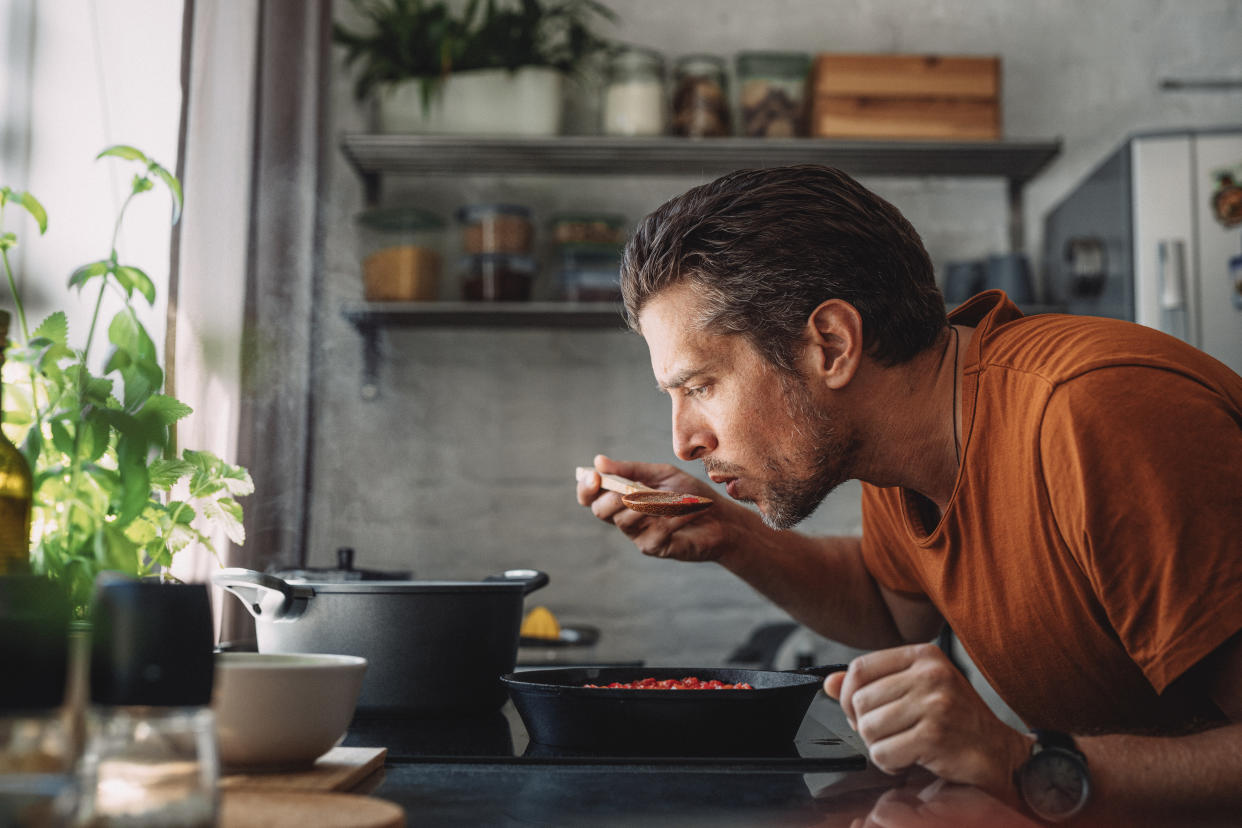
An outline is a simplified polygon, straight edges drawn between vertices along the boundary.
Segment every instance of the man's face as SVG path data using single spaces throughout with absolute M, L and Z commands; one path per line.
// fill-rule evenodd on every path
M 691 287 L 683 283 L 663 291 L 647 303 L 638 320 L 649 348 L 654 374 L 661 388 L 671 395 L 673 448 L 679 459 L 701 460 L 713 481 L 727 484 L 728 495 L 738 500 L 756 503 L 767 525 L 780 529 L 791 528 L 810 514 L 832 489 L 849 478 L 858 443 L 842 416 L 822 396 L 817 400 L 804 378 L 788 376 L 770 365 L 743 337 L 694 330 L 693 322 L 698 303 Z

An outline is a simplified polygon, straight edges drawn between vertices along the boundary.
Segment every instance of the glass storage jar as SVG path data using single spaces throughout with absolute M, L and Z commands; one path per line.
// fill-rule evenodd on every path
M 713 137 L 726 136 L 731 133 L 731 123 L 725 60 L 713 55 L 686 55 L 677 61 L 674 73 L 674 89 L 672 106 L 673 132 L 678 135 L 690 137 Z
M 500 253 L 484 253 L 465 257 L 462 263 L 462 298 L 471 301 L 525 301 L 530 299 L 536 270 L 534 262 L 531 258 Z
M 626 46 L 613 55 L 609 61 L 601 109 L 603 133 L 607 135 L 630 136 L 654 136 L 664 134 L 666 128 L 665 61 L 663 55 L 653 50 Z
M 559 213 L 552 216 L 549 221 L 549 231 L 552 243 L 556 245 L 583 243 L 618 245 L 624 244 L 626 233 L 626 219 L 617 213 Z
M 357 216 L 363 253 L 363 274 L 364 296 L 367 301 L 432 301 L 438 298 L 445 221 L 435 214 L 415 207 L 389 207 L 364 211 Z
M 619 274 L 622 258 L 622 248 L 618 245 L 595 243 L 571 243 L 560 246 L 559 251 L 561 262 L 560 279 L 560 297 L 566 301 L 585 302 L 600 302 L 619 301 L 621 297 Z
M 741 52 L 736 57 L 736 68 L 740 117 L 739 133 L 749 137 L 793 137 L 805 134 L 805 88 L 811 61 L 809 54 L 796 52 Z
M 512 254 L 524 256 L 531 256 L 533 241 L 533 228 L 530 210 L 524 206 L 508 204 L 479 204 L 464 206 L 458 210 L 457 217 L 462 227 L 462 244 L 463 252 L 470 255 L 485 254 Z

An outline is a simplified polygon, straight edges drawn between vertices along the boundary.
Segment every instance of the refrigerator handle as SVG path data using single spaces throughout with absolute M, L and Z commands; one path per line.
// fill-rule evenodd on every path
M 1185 242 L 1179 239 L 1158 241 L 1159 278 L 1160 282 L 1160 307 L 1167 311 L 1186 309 L 1186 269 Z
M 1182 238 L 1158 241 L 1158 263 L 1160 322 L 1160 329 L 1186 342 L 1190 342 L 1189 306 L 1187 292 L 1186 245 Z

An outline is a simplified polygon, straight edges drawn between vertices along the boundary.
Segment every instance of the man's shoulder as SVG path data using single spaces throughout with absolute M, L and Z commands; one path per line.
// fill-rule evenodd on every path
M 986 332 L 980 346 L 979 369 L 983 375 L 990 369 L 1018 372 L 1040 379 L 1050 389 L 1067 382 L 1112 369 L 1151 369 L 1153 383 L 1169 373 L 1180 374 L 1212 386 L 1235 384 L 1242 395 L 1242 381 L 1224 366 L 1201 351 L 1167 334 L 1133 322 L 1106 318 L 1063 314 L 1042 314 L 1013 320 Z

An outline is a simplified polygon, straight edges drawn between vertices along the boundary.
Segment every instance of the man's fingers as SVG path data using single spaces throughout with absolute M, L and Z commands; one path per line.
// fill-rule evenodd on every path
M 846 671 L 842 671 L 830 674 L 825 678 L 823 686 L 824 692 L 833 699 L 840 700 L 842 686 L 847 674 Z

